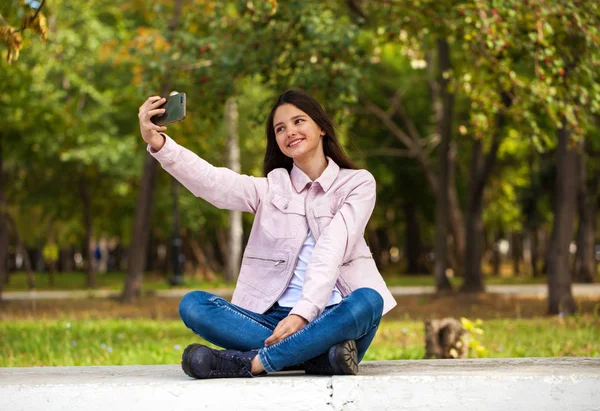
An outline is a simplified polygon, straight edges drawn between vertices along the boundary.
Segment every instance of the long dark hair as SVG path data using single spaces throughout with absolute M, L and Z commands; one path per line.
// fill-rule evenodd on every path
M 293 160 L 282 153 L 277 143 L 273 123 L 275 113 L 278 107 L 285 104 L 289 104 L 293 105 L 307 114 L 325 133 L 323 137 L 323 144 L 324 154 L 332 159 L 340 168 L 357 169 L 358 167 L 348 158 L 336 137 L 334 126 L 329 118 L 319 103 L 313 98 L 301 90 L 291 89 L 284 92 L 279 96 L 272 109 L 266 121 L 266 128 L 267 146 L 264 159 L 263 170 L 265 176 L 271 171 L 277 168 L 284 168 L 291 172 L 293 165 Z

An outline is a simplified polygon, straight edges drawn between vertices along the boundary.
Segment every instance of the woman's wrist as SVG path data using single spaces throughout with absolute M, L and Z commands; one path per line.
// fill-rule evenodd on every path
M 166 141 L 166 139 L 163 135 L 159 133 L 155 133 L 152 139 L 149 143 L 149 144 L 155 152 L 157 152 L 161 150 L 164 145 Z

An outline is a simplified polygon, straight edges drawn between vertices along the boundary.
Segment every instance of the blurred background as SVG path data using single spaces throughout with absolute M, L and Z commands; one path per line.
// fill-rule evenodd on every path
M 600 8 L 596 2 L 571 0 L 373 1 L 369 0 L 287 1 L 132 0 L 124 3 L 102 0 L 2 0 L 0 14 L 0 264 L 0 366 L 176 363 L 186 345 L 198 339 L 178 320 L 177 303 L 187 289 L 205 289 L 231 295 L 253 217 L 220 210 L 195 197 L 172 178 L 148 154 L 139 133 L 137 110 L 149 95 L 167 96 L 173 90 L 187 93 L 187 119 L 168 128 L 169 135 L 216 166 L 224 166 L 260 177 L 265 146 L 264 122 L 277 94 L 293 86 L 316 97 L 335 121 L 341 141 L 352 159 L 375 175 L 378 186 L 376 207 L 365 234 L 378 266 L 400 303 L 385 319 L 367 359 L 424 358 L 423 320 L 463 316 L 462 326 L 471 331 L 469 356 L 600 356 L 600 288 L 596 287 L 600 251 L 596 231 L 600 168 Z

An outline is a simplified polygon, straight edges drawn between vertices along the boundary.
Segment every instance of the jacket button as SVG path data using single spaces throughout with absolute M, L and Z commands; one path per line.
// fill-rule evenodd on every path
M 282 207 L 286 210 L 287 210 L 289 206 L 289 203 L 287 203 Z

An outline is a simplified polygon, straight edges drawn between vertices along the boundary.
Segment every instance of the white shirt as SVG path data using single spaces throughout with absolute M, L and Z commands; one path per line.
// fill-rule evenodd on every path
M 278 304 L 283 307 L 294 307 L 301 297 L 304 280 L 307 266 L 311 258 L 314 246 L 315 246 L 315 240 L 310 230 L 309 230 L 306 238 L 300 251 L 294 272 L 291 280 L 285 292 L 278 300 Z M 335 285 L 330 296 L 327 306 L 340 303 L 342 299 L 341 293 Z

